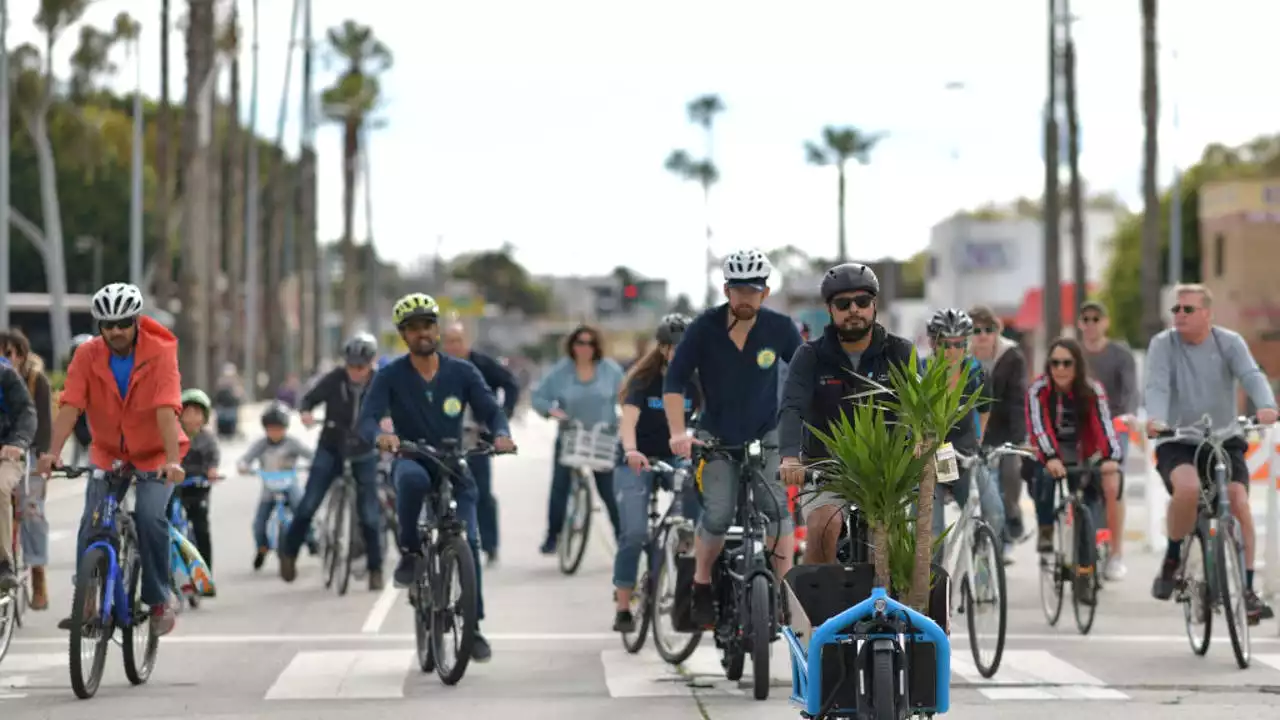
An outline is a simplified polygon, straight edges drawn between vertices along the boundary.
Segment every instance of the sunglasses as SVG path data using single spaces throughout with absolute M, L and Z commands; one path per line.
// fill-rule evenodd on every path
M 856 305 L 860 309 L 865 309 L 871 306 L 874 302 L 874 297 L 870 295 L 859 295 L 855 296 L 846 296 L 833 299 L 830 304 L 839 311 L 848 311 L 851 307 Z
M 595 347 L 596 344 L 594 339 L 590 338 L 579 338 L 574 340 L 573 345 L 577 347 Z
M 1060 368 L 1064 369 L 1074 367 L 1074 359 L 1050 359 L 1049 362 L 1050 366 L 1054 368 Z
M 1201 308 L 1195 306 L 1185 305 L 1174 305 L 1171 309 L 1171 313 L 1174 315 L 1181 313 L 1189 315 L 1194 313 Z
M 1097 323 L 1101 321 L 1101 316 L 1093 315 L 1086 315 L 1081 317 L 1081 322 L 1088 324 L 1092 324 Z
M 977 335 L 994 334 L 998 333 L 997 328 L 993 327 L 975 327 L 974 332 Z
M 937 343 L 939 347 L 950 349 L 965 349 L 968 343 L 966 339 L 959 339 L 955 340 L 941 340 Z
M 131 319 L 123 319 L 121 320 L 105 320 L 99 322 L 99 328 L 102 330 L 110 330 L 114 329 L 121 330 L 135 326 L 135 321 Z

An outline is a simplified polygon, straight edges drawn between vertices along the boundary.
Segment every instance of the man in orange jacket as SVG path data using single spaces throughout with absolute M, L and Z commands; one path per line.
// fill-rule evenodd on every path
M 47 475 L 56 464 L 81 412 L 87 415 L 93 438 L 90 450 L 90 463 L 100 470 L 110 470 L 117 461 L 131 464 L 135 469 L 135 512 L 142 571 L 141 600 L 151 611 L 151 630 L 157 636 L 169 633 L 175 625 L 175 612 L 168 604 L 169 572 L 167 507 L 173 484 L 182 482 L 184 474 L 180 464 L 190 444 L 179 423 L 181 380 L 177 365 L 177 338 L 158 322 L 142 315 L 143 299 L 140 290 L 131 284 L 113 283 L 99 290 L 92 299 L 92 311 L 100 335 L 79 347 L 68 369 L 49 453 L 39 459 L 39 470 Z M 101 472 L 94 472 L 88 483 L 78 537 L 77 564 L 84 551 L 94 516 L 109 488 Z M 70 629 L 71 621 L 69 617 L 59 623 L 60 629 Z

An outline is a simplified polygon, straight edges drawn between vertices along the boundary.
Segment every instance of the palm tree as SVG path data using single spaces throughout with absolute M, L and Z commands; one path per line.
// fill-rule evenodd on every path
M 360 295 L 360 284 L 358 276 L 359 258 L 356 251 L 354 236 L 355 193 L 362 127 L 378 104 L 381 92 L 378 76 L 391 67 L 393 60 L 390 49 L 375 37 L 371 28 L 347 19 L 343 24 L 328 31 L 327 40 L 331 54 L 347 65 L 333 85 L 322 92 L 323 111 L 329 119 L 343 126 L 343 202 L 344 220 L 342 244 L 344 274 L 342 332 L 344 338 L 349 336 L 356 320 Z
M 1149 338 L 1161 330 L 1162 322 L 1159 309 L 1160 295 L 1160 268 L 1156 260 L 1160 253 L 1160 206 L 1157 181 L 1159 104 L 1158 81 L 1157 0 L 1142 0 L 1142 99 L 1145 134 L 1143 166 L 1143 191 L 1144 203 L 1141 244 L 1142 256 L 1150 260 L 1141 264 L 1140 280 L 1143 300 L 1142 323 L 1144 335 Z
M 709 162 L 714 159 L 713 148 L 713 128 L 715 117 L 727 109 L 718 94 L 705 94 L 688 103 L 686 110 L 690 122 L 703 128 L 706 136 L 706 158 Z
M 707 275 L 706 306 L 710 307 L 715 302 L 715 291 L 712 280 L 715 267 L 715 259 L 712 247 L 712 231 L 710 219 L 710 189 L 719 179 L 719 172 L 713 161 L 713 129 L 715 117 L 727 109 L 717 94 L 705 94 L 689 102 L 685 108 L 689 122 L 704 128 L 706 155 L 703 160 L 694 160 L 685 150 L 676 150 L 671 153 L 664 164 L 667 170 L 684 180 L 698 182 L 703 191 L 706 244 L 705 262 Z
M 844 263 L 848 261 L 846 233 L 846 165 L 849 160 L 855 160 L 863 165 L 869 164 L 871 152 L 884 136 L 880 134 L 868 134 L 852 126 L 840 127 L 828 126 L 823 129 L 821 143 L 805 142 L 806 157 L 809 163 L 819 166 L 835 165 L 838 172 L 838 244 L 837 263 Z
M 183 207 L 181 220 L 183 249 L 181 273 L 180 359 L 184 380 L 189 386 L 207 387 L 211 379 L 209 369 L 211 332 L 210 321 L 210 282 L 214 272 L 208 267 L 210 210 L 209 175 L 210 171 L 209 150 L 201 141 L 199 129 L 202 113 L 211 110 L 202 103 L 202 91 L 214 70 L 214 46 L 216 26 L 214 0 L 188 0 L 189 11 L 186 26 L 186 61 L 185 98 L 180 169 L 183 177 L 182 193 Z
M 230 95 L 226 115 L 225 136 L 220 164 L 223 173 L 221 206 L 226 223 L 222 232 L 227 271 L 226 293 L 219 314 L 224 314 L 231 319 L 231 327 L 242 327 L 244 307 L 243 281 L 244 277 L 244 135 L 240 120 L 240 96 L 241 92 L 239 55 L 240 37 L 238 2 L 234 2 L 228 22 L 220 29 L 217 41 L 217 52 L 230 60 Z M 231 333 L 220 339 L 218 360 L 214 366 L 220 369 L 228 359 L 241 357 L 242 336 L 238 333 Z

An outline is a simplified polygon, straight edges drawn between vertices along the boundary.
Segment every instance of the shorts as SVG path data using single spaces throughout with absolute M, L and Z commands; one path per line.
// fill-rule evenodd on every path
M 1166 442 L 1156 447 L 1156 465 L 1167 492 L 1172 495 L 1171 474 L 1176 467 L 1183 465 L 1195 465 L 1203 486 L 1210 486 L 1212 476 L 1211 460 L 1213 454 L 1207 445 L 1197 446 L 1189 443 L 1173 442 Z M 1248 485 L 1250 474 L 1246 459 L 1247 444 L 1242 438 L 1230 438 L 1222 444 L 1228 460 L 1228 481 Z
M 736 463 L 721 457 L 707 459 L 701 471 L 701 492 L 703 504 L 703 513 L 699 523 L 699 533 L 705 537 L 722 538 L 735 520 L 739 491 L 742 485 Z M 794 523 L 788 510 L 787 493 L 777 473 L 781 458 L 776 448 L 764 451 L 765 463 L 753 491 L 756 509 L 769 519 L 769 535 L 776 536 L 794 531 Z M 764 445 L 777 445 L 777 430 L 767 433 L 761 440 Z

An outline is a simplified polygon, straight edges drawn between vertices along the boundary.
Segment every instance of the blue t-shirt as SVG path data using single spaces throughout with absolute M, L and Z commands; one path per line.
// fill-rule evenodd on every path
M 690 324 L 677 348 L 665 378 L 664 393 L 683 393 L 696 370 L 701 380 L 704 400 L 699 428 L 726 444 L 740 444 L 759 439 L 777 426 L 779 374 L 803 341 L 790 317 L 767 308 L 761 308 L 741 350 L 735 345 L 728 332 L 728 304 L 723 304 L 703 312 Z
M 397 435 L 405 440 L 438 443 L 445 439 L 461 439 L 465 408 L 470 407 L 476 419 L 483 424 L 496 436 L 510 436 L 510 431 L 505 416 L 477 367 L 468 361 L 437 353 L 439 360 L 438 372 L 429 382 L 414 368 L 408 355 L 396 359 L 375 374 L 363 403 L 358 427 L 361 436 L 372 443 L 380 432 L 379 421 L 389 413 Z
M 110 368 L 115 379 L 122 401 L 127 395 L 128 389 L 135 362 L 135 356 L 132 352 L 127 356 L 122 357 L 114 353 L 110 354 L 109 360 Z

